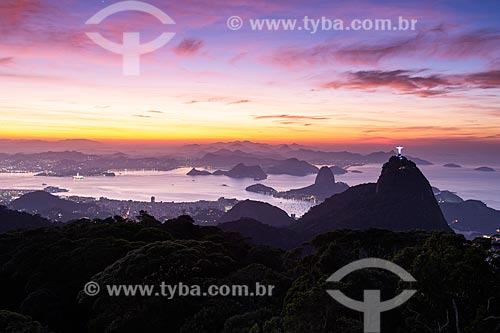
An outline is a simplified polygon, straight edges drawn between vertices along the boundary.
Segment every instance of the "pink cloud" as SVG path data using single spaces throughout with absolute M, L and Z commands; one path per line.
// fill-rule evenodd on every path
M 251 101 L 247 99 L 243 99 L 239 100 L 227 103 L 231 105 L 232 104 L 241 104 L 248 103 Z
M 12 57 L 4 57 L 0 58 L 0 66 L 3 66 L 8 65 L 12 63 L 14 58 Z
M 230 64 L 233 65 L 234 65 L 241 60 L 247 55 L 247 52 L 241 52 L 231 58 L 229 61 Z
M 376 65 L 385 60 L 392 60 L 396 58 L 413 58 L 432 57 L 440 59 L 493 58 L 500 56 L 500 51 L 497 46 L 500 42 L 500 31 L 494 30 L 483 30 L 453 35 L 451 34 L 453 27 L 439 26 L 433 29 L 422 31 L 409 38 L 368 44 L 363 42 L 345 45 L 337 40 L 322 43 L 306 48 L 284 48 L 276 50 L 266 58 L 267 62 L 275 65 L 289 67 L 293 66 L 330 64 L 339 62 L 354 65 Z
M 240 104 L 250 103 L 251 101 L 247 99 L 235 99 L 231 97 L 209 97 L 211 98 L 195 99 L 189 100 L 185 102 L 185 104 L 206 103 L 222 103 L 226 102 L 227 105 Z
M 325 120 L 329 120 L 329 117 L 315 116 L 300 115 L 280 114 L 272 115 L 254 116 L 253 118 L 256 120 L 270 120 L 277 124 L 289 126 L 292 125 L 297 125 L 306 127 L 312 125 L 312 122 Z

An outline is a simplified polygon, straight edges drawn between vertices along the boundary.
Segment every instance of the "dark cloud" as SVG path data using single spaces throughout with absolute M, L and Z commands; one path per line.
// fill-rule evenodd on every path
M 491 70 L 493 71 L 483 72 L 477 73 L 466 76 L 464 78 L 465 83 L 476 85 L 480 88 L 485 89 L 496 88 L 500 87 L 500 70 Z
M 418 72 L 405 70 L 383 71 L 374 70 L 372 71 L 361 71 L 344 73 L 341 79 L 327 82 L 323 84 L 323 88 L 363 90 L 368 91 L 373 91 L 380 88 L 388 88 L 402 94 L 413 94 L 422 97 L 442 96 L 455 91 L 462 91 L 479 88 L 483 89 L 500 88 L 500 71 L 491 71 L 478 73 L 459 75 L 419 75 Z
M 201 40 L 196 38 L 184 38 L 174 49 L 174 53 L 180 56 L 190 56 L 195 54 L 199 52 L 202 48 L 204 44 L 205 43 Z
M 151 113 L 158 114 L 162 114 L 163 112 L 164 111 L 154 110 L 149 110 L 146 112 Z

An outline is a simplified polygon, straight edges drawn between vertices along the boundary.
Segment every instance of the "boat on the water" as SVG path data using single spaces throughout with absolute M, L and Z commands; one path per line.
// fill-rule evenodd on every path
M 83 180 L 84 178 L 84 176 L 81 176 L 78 172 L 77 175 L 73 176 L 73 179 L 76 180 Z

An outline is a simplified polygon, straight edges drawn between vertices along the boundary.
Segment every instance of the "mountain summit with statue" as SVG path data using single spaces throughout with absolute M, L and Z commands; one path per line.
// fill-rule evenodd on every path
M 401 151 L 402 147 L 398 147 L 399 151 L 397 155 L 390 157 L 389 161 L 384 164 L 377 183 L 362 184 L 352 187 L 341 193 L 332 196 L 319 205 L 314 207 L 295 224 L 293 228 L 304 232 L 316 234 L 337 229 L 361 229 L 376 228 L 400 231 L 407 230 L 451 230 L 446 221 L 435 198 L 430 183 L 414 162 L 402 155 Z

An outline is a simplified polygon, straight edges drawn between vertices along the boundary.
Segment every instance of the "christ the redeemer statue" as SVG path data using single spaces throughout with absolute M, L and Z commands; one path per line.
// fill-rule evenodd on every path
M 400 146 L 396 147 L 396 148 L 398 151 L 398 156 L 402 156 L 402 151 L 404 147 Z

